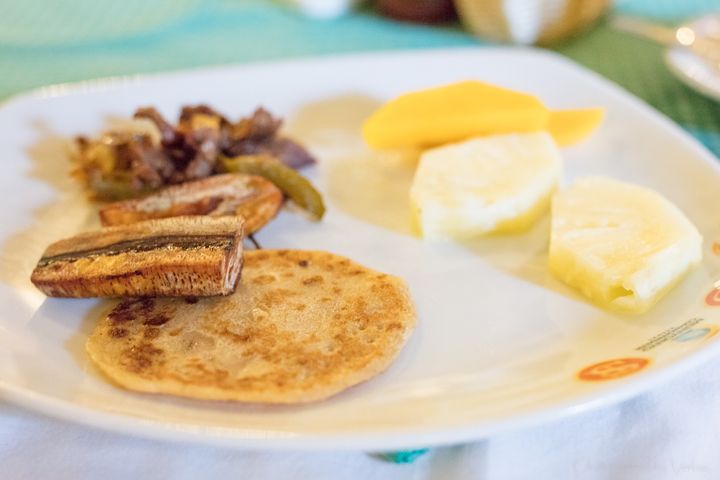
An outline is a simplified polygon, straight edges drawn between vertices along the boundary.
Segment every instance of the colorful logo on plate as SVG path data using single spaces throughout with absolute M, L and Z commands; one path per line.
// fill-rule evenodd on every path
M 718 327 L 713 325 L 699 325 L 684 332 L 675 337 L 673 341 L 680 342 L 689 342 L 702 339 L 707 339 L 712 337 L 718 333 Z
M 597 363 L 584 368 L 578 372 L 577 377 L 579 380 L 592 382 L 613 380 L 627 376 L 638 372 L 647 367 L 650 363 L 650 359 L 641 357 L 633 357 L 629 358 L 621 358 L 609 360 Z
M 715 287 L 706 295 L 705 299 L 705 303 L 710 306 L 720 306 L 720 288 Z

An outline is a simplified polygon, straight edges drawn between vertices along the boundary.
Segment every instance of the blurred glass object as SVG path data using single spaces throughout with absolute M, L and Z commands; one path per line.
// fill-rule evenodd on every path
M 281 0 L 282 2 L 300 10 L 304 14 L 310 17 L 318 19 L 329 20 L 337 18 L 342 16 L 349 12 L 361 0 Z
M 565 39 L 579 32 L 590 25 L 603 15 L 612 6 L 612 0 L 454 0 L 460 19 L 467 28 L 479 37 L 496 41 L 523 44 L 549 44 Z

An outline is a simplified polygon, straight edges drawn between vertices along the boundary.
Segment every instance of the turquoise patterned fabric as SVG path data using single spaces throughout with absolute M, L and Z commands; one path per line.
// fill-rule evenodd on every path
M 334 21 L 310 20 L 272 0 L 128 0 L 121 2 L 102 0 L 73 0 L 61 2 L 46 0 L 0 0 L 0 99 L 21 91 L 44 85 L 110 76 L 173 70 L 200 66 L 350 52 L 477 45 L 482 43 L 454 24 L 436 27 L 398 23 L 378 16 L 367 5 L 354 14 Z M 687 128 L 715 153 L 720 155 L 720 110 L 717 105 L 686 88 L 669 74 L 662 63 L 660 47 L 600 24 L 588 33 L 555 49 L 620 84 Z M 659 21 L 674 23 L 720 8 L 720 0 L 618 0 L 615 7 L 622 12 L 649 17 Z

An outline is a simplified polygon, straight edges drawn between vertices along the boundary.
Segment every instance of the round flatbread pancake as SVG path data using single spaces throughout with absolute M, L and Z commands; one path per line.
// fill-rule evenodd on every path
M 316 251 L 261 250 L 245 252 L 241 282 L 235 293 L 225 297 L 134 299 L 124 300 L 99 322 L 87 343 L 88 354 L 112 380 L 127 389 L 204 399 L 283 404 L 321 400 L 368 379 L 385 370 L 395 358 L 414 328 L 415 312 L 405 283 L 399 278 L 369 269 L 340 256 Z

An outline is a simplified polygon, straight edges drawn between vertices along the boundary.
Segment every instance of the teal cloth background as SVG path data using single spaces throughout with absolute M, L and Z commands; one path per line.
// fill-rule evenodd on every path
M 377 16 L 368 5 L 356 13 L 334 21 L 313 21 L 271 0 L 127 0 L 123 1 L 93 0 L 52 1 L 48 0 L 0 0 L 0 98 L 43 85 L 101 77 L 181 69 L 201 66 L 348 52 L 478 45 L 483 44 L 456 25 L 433 27 L 399 23 Z M 682 86 L 663 66 L 660 46 L 616 31 L 602 23 L 580 37 L 554 47 L 558 51 L 613 80 L 680 123 L 720 156 L 720 106 Z M 615 7 L 622 12 L 645 16 L 667 23 L 675 23 L 709 11 L 720 10 L 720 0 L 618 0 Z
M 335 21 L 316 21 L 305 18 L 271 0 L 125 0 L 121 2 L 104 0 L 53 1 L 49 0 L 0 0 L 0 98 L 38 86 L 91 78 L 181 69 L 191 67 L 347 52 L 477 45 L 482 43 L 455 25 L 433 27 L 398 23 L 375 15 L 369 7 Z M 664 67 L 659 46 L 617 31 L 602 23 L 580 37 L 555 47 L 558 51 L 620 84 L 681 124 L 720 156 L 720 106 L 681 85 Z M 720 10 L 720 0 L 618 0 L 615 7 L 622 12 L 645 16 L 668 23 L 675 23 L 709 11 Z

